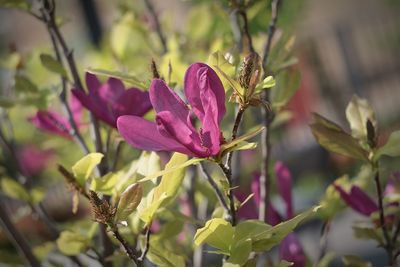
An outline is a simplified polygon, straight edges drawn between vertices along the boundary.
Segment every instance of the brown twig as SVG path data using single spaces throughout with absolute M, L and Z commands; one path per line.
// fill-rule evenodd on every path
M 138 261 L 143 262 L 149 250 L 150 246 L 151 227 L 151 224 L 147 226 L 145 234 L 145 246 L 140 257 L 139 256 Z
M 152 0 L 144 0 L 144 2 L 153 20 L 158 37 L 162 46 L 162 54 L 164 54 L 168 51 L 166 39 L 162 30 L 160 22 L 158 18 L 158 16 L 151 1 Z
M 265 129 L 261 135 L 262 165 L 261 169 L 260 184 L 260 199 L 261 199 L 259 207 L 259 220 L 266 221 L 266 214 L 269 201 L 270 189 L 270 177 L 269 168 L 271 152 L 270 130 L 270 126 L 273 120 L 274 116 L 272 112 L 265 108 L 262 108 L 261 112 Z M 272 0 L 271 6 L 272 10 L 271 20 L 269 25 L 267 42 L 264 49 L 263 62 L 264 76 L 268 75 L 267 67 L 271 45 L 276 26 L 278 15 L 278 8 L 279 0 Z M 265 103 L 269 102 L 269 91 L 265 90 L 263 94 L 263 100 Z
M 126 240 L 122 237 L 117 228 L 113 228 L 112 231 L 115 238 L 120 242 L 129 258 L 139 267 L 142 266 L 142 262 L 138 260 L 137 254 L 136 253 L 131 247 Z

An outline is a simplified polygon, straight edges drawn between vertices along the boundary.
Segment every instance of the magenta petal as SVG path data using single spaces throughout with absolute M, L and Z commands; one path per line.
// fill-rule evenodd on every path
M 194 112 L 202 122 L 206 112 L 205 108 L 208 104 L 209 97 L 212 97 L 216 104 L 214 108 L 216 109 L 217 121 L 219 125 L 226 111 L 225 106 L 225 92 L 221 81 L 218 76 L 212 68 L 205 64 L 201 63 L 195 63 L 190 66 L 185 74 L 184 85 L 185 94 Z
M 55 155 L 53 151 L 49 150 L 42 150 L 35 146 L 31 145 L 28 145 L 23 147 L 17 151 L 18 162 L 23 175 L 30 177 L 37 175 L 44 171 L 47 166 L 49 161 L 53 159 Z
M 125 89 L 124 85 L 121 80 L 114 78 L 109 78 L 106 83 L 100 86 L 97 90 L 97 94 L 102 102 L 105 104 L 109 103 L 111 106 L 117 102 L 117 101 L 120 97 L 125 91 Z
M 334 183 L 333 185 L 338 192 L 340 193 L 341 197 L 346 204 L 356 211 L 364 215 L 369 216 L 374 212 L 378 210 L 378 207 L 376 203 L 363 191 L 357 186 L 352 186 L 351 189 L 350 193 L 348 193 L 340 186 Z
M 80 101 L 76 97 L 74 94 L 71 94 L 70 97 L 69 106 L 71 110 L 73 118 L 78 127 L 81 123 L 81 120 L 83 107 Z
M 164 111 L 168 111 L 175 116 L 175 120 L 179 120 L 184 123 L 186 123 L 189 113 L 189 109 L 178 95 L 166 85 L 164 81 L 160 79 L 154 79 L 150 86 L 150 100 L 154 108 L 157 113 Z
M 306 257 L 303 249 L 298 239 L 294 233 L 289 233 L 291 234 L 287 235 L 280 245 L 279 248 L 279 256 L 281 260 L 284 260 L 289 262 L 293 262 L 292 266 L 297 267 L 304 267 L 306 263 Z
M 176 118 L 171 112 L 167 111 L 163 111 L 156 114 L 156 122 L 159 132 L 165 136 L 172 138 L 187 148 L 195 154 L 200 157 L 204 157 L 209 155 L 202 145 L 198 133 L 195 131 L 186 123 L 176 119 Z
M 71 127 L 67 119 L 55 112 L 49 111 L 37 111 L 36 115 L 28 120 L 38 128 L 45 131 L 55 134 L 59 135 L 66 138 L 71 139 L 71 137 L 70 133 Z
M 239 208 L 237 212 L 237 216 L 242 219 L 258 219 L 258 210 L 256 206 L 254 200 L 250 199 Z M 234 194 L 237 200 L 242 203 L 244 201 L 245 201 L 248 196 L 249 195 L 243 192 L 244 191 L 234 190 Z
M 292 181 L 291 174 L 289 170 L 283 163 L 278 161 L 275 165 L 275 171 L 277 178 L 277 186 L 280 194 L 285 203 L 286 209 L 286 213 L 287 219 L 289 219 L 293 217 L 293 211 L 292 190 Z
M 156 124 L 137 116 L 126 115 L 120 116 L 117 120 L 117 127 L 119 132 L 126 141 L 131 145 L 136 148 L 144 150 L 153 151 L 174 151 L 190 155 L 194 154 L 181 144 L 170 138 L 165 137 L 158 132 Z
M 101 84 L 96 75 L 92 74 L 88 72 L 86 72 L 85 81 L 86 79 L 86 84 L 90 93 L 93 93 L 97 95 L 97 91 L 99 87 L 100 89 Z M 82 90 L 84 89 L 82 88 L 81 88 Z
M 108 112 L 109 110 L 107 106 L 105 106 L 98 102 L 99 101 L 95 97 L 86 95 L 82 90 L 74 89 L 72 91 L 73 94 L 81 103 L 84 106 L 93 113 L 96 117 L 97 118 L 107 123 L 112 127 L 116 127 L 116 122 L 112 115 Z
M 129 115 L 142 116 L 149 111 L 152 107 L 149 96 L 149 92 L 144 92 L 136 88 L 132 88 L 125 90 L 123 94 L 119 97 L 113 107 L 114 116 L 117 118 L 122 115 Z

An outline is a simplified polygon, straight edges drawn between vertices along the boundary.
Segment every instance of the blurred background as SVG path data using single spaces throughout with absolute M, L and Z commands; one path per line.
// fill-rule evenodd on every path
M 382 143 L 386 140 L 388 133 L 400 127 L 400 0 L 302 0 L 297 1 L 283 0 L 279 12 L 278 27 L 273 44 L 280 44 L 279 40 L 294 36 L 293 54 L 297 59 L 296 71 L 300 72 L 299 89 L 285 108 L 291 118 L 275 128 L 273 135 L 273 159 L 280 160 L 287 164 L 295 181 L 294 193 L 296 210 L 301 210 L 318 202 L 331 182 L 342 175 L 356 176 L 360 170 L 360 164 L 347 158 L 328 153 L 317 144 L 309 128 L 311 113 L 317 112 L 349 129 L 345 115 L 345 109 L 353 94 L 368 99 L 376 111 Z M 209 54 L 217 50 L 234 53 L 234 38 L 230 26 L 229 9 L 225 1 L 153 0 L 154 7 L 164 32 L 168 50 L 167 54 L 162 54 L 163 48 L 155 32 L 156 24 L 143 1 L 72 0 L 68 1 L 57 1 L 57 10 L 67 42 L 73 50 L 81 71 L 90 68 L 125 71 L 150 79 L 149 68 L 151 57 L 159 64 L 162 74 L 166 75 L 169 61 L 173 67 L 172 79 L 178 82 L 182 81 L 184 71 L 189 64 L 196 61 L 206 62 Z M 39 54 L 50 50 L 50 40 L 44 25 L 32 16 L 18 10 L 0 9 L 0 87 L 2 96 L 12 98 L 13 72 L 9 70 L 17 66 L 39 86 L 51 89 L 58 79 L 39 67 Z M 352 221 L 363 219 L 350 210 L 346 210 L 331 223 L 331 233 L 328 237 L 328 250 L 335 251 L 337 259 L 346 254 L 357 254 L 379 267 L 385 256 L 384 251 L 376 248 L 376 243 L 356 240 L 352 234 Z M 18 121 L 14 128 L 17 138 L 27 144 L 34 140 L 40 140 L 41 149 L 62 151 L 52 161 L 63 160 L 71 163 L 78 158 L 79 153 L 70 149 L 67 141 L 46 139 L 40 132 L 32 127 L 26 119 L 39 107 L 27 105 L 24 109 L 14 109 L 10 111 L 11 120 Z M 51 192 L 47 194 L 44 205 L 57 221 L 70 219 L 70 198 L 54 169 L 45 172 L 50 179 Z M 256 1 L 249 12 L 250 31 L 254 38 L 256 50 L 261 54 L 270 17 L 269 1 Z M 300 235 L 307 253 L 313 258 L 317 258 L 321 225 L 316 221 L 302 226 Z M 242 164 L 240 179 L 244 185 L 258 161 L 257 156 L 246 152 L 236 164 Z M 400 170 L 400 161 L 385 159 L 383 177 L 387 177 L 391 172 Z M 259 120 L 259 114 L 255 111 L 246 115 L 244 125 Z M 29 221 L 24 227 L 24 211 L 19 210 L 21 228 L 28 233 L 32 226 Z M 59 109 L 58 104 L 49 98 L 45 108 Z M 7 246 L 7 238 L 0 232 L 0 246 Z M 332 266 L 340 266 L 340 260 L 335 260 Z M 10 211 L 19 205 L 14 202 L 10 207 Z

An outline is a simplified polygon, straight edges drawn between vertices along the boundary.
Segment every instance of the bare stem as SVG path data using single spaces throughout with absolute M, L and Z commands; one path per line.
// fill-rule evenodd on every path
M 205 164 L 201 162 L 199 165 L 202 175 L 204 176 L 211 186 L 216 194 L 217 197 L 221 205 L 225 210 L 228 213 L 230 213 L 230 211 L 226 201 L 223 194 L 216 183 L 207 171 L 204 165 Z
M 161 25 L 159 21 L 158 16 L 151 1 L 152 0 L 144 0 L 144 2 L 152 18 L 155 25 L 155 29 L 157 33 L 159 39 L 162 46 L 162 54 L 164 54 L 168 51 L 166 39 L 162 30 Z
M 129 258 L 139 267 L 142 266 L 142 262 L 138 260 L 138 258 L 135 251 L 134 251 L 128 243 L 120 234 L 117 228 L 113 228 L 112 231 L 114 235 L 115 238 L 120 242 Z
M 253 45 L 252 38 L 249 29 L 248 21 L 246 11 L 246 6 L 243 5 L 237 2 L 237 0 L 231 0 L 232 9 L 230 14 L 231 18 L 231 24 L 232 30 L 236 44 L 236 45 L 240 52 L 244 52 L 244 41 L 246 41 L 246 47 L 249 52 L 255 52 Z M 243 25 L 241 27 L 241 19 Z
M 228 182 L 229 190 L 228 188 L 227 196 L 229 200 L 229 207 L 230 221 L 233 227 L 234 226 L 236 225 L 236 210 L 234 201 L 234 197 L 232 187 L 233 187 L 232 180 L 232 173 L 230 167 L 228 168 L 224 165 L 221 163 L 219 163 L 219 165 L 225 176 Z
M 29 245 L 22 235 L 20 234 L 12 222 L 11 223 L 10 217 L 7 213 L 3 204 L 3 201 L 0 201 L 0 221 L 6 233 L 19 251 L 20 251 L 20 253 L 24 255 L 30 266 L 35 267 L 40 267 L 41 265 L 37 258 L 34 255 Z
M 151 224 L 148 226 L 147 226 L 145 234 L 146 239 L 145 242 L 145 246 L 140 257 L 137 259 L 141 262 L 143 262 L 149 250 L 150 246 L 150 241 L 151 229 Z
M 261 199 L 259 207 L 259 220 L 265 221 L 270 196 L 270 177 L 269 168 L 271 152 L 270 130 L 270 126 L 273 120 L 273 115 L 270 111 L 265 108 L 262 108 L 261 112 L 265 129 L 261 135 L 261 143 L 262 163 L 260 181 L 260 199 Z M 266 44 L 264 49 L 263 62 L 264 76 L 268 75 L 267 67 L 272 40 L 275 31 L 278 14 L 278 8 L 279 0 L 272 0 L 271 6 L 272 10 L 271 20 L 269 25 L 268 32 L 268 36 Z M 263 96 L 263 99 L 266 104 L 269 100 L 269 91 L 265 89 Z

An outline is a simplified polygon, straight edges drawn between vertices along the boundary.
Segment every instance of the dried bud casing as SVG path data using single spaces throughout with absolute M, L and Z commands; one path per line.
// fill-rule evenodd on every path
M 115 208 L 112 208 L 107 201 L 100 199 L 96 192 L 92 191 L 89 191 L 89 200 L 91 204 L 94 215 L 96 221 L 103 224 L 107 224 L 109 225 L 113 223 L 114 215 L 115 217 Z
M 255 52 L 251 52 L 244 58 L 239 70 L 238 80 L 240 84 L 244 89 L 246 97 L 251 97 L 254 92 L 254 89 L 260 80 L 262 71 L 262 64 L 260 56 Z

